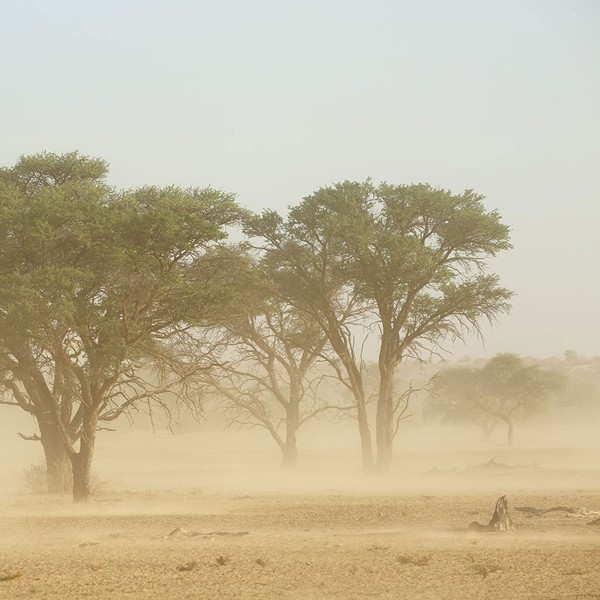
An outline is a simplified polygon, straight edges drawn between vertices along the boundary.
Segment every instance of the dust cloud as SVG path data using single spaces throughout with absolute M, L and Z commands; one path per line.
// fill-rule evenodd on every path
M 299 433 L 299 466 L 290 472 L 281 468 L 279 451 L 267 432 L 260 429 L 246 430 L 222 429 L 210 421 L 202 423 L 184 419 L 168 430 L 164 422 L 153 430 L 140 418 L 135 424 L 122 423 L 116 431 L 99 431 L 94 464 L 97 491 L 94 506 L 99 510 L 103 498 L 114 493 L 174 493 L 246 494 L 267 493 L 312 494 L 339 492 L 363 494 L 375 493 L 406 494 L 433 491 L 437 493 L 461 493 L 529 489 L 533 490 L 600 488 L 600 436 L 595 422 L 548 423 L 540 425 L 518 424 L 515 448 L 507 447 L 502 429 L 495 430 L 492 441 L 484 442 L 476 427 L 421 423 L 416 420 L 402 424 L 395 440 L 395 454 L 388 474 L 369 474 L 362 471 L 358 432 L 354 421 L 332 424 L 324 421 L 303 427 Z M 23 478 L 24 469 L 43 460 L 41 444 L 19 438 L 15 432 L 32 433 L 35 423 L 17 411 L 4 409 L 1 423 L 0 474 L 3 495 L 26 494 Z
M 225 430 L 212 419 L 202 423 L 184 419 L 169 432 L 164 422 L 153 431 L 143 419 L 97 434 L 94 503 L 75 506 L 68 497 L 34 494 L 24 488 L 23 470 L 43 459 L 39 443 L 21 440 L 14 432 L 32 433 L 33 423 L 17 411 L 3 410 L 0 425 L 0 514 L 4 527 L 0 548 L 0 597 L 121 598 L 233 597 L 238 598 L 524 598 L 600 592 L 597 558 L 600 553 L 600 528 L 591 524 L 600 508 L 600 440 L 595 423 L 583 419 L 541 424 L 519 423 L 515 448 L 507 448 L 504 432 L 498 429 L 490 442 L 483 442 L 477 428 L 425 422 L 417 416 L 399 428 L 392 465 L 387 474 L 363 474 L 356 424 L 351 421 L 334 424 L 323 421 L 300 430 L 298 468 L 292 472 L 281 469 L 278 449 L 264 430 Z M 470 521 L 488 522 L 497 497 L 507 494 L 516 530 L 505 534 L 479 534 L 468 529 Z M 545 508 L 562 505 L 586 510 L 581 514 L 554 512 L 535 517 L 515 510 L 519 505 Z

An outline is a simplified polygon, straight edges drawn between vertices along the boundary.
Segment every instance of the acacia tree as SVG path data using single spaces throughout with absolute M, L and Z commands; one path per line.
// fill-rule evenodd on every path
M 213 339 L 218 340 L 219 352 L 213 359 L 213 368 L 202 373 L 203 393 L 208 392 L 217 397 L 232 416 L 231 421 L 244 426 L 258 426 L 266 429 L 281 451 L 283 468 L 295 468 L 297 461 L 297 437 L 300 426 L 329 408 L 318 400 L 317 390 L 323 379 L 323 374 L 315 372 L 315 364 L 323 355 L 326 338 L 316 323 L 284 300 L 276 284 L 264 273 L 245 249 L 235 248 L 229 267 L 230 272 L 236 283 L 237 296 L 226 314 L 212 329 Z
M 312 371 L 325 343 L 324 335 L 291 307 L 277 303 L 266 302 L 254 312 L 230 320 L 223 328 L 222 342 L 227 345 L 227 354 L 218 365 L 203 374 L 204 384 L 221 399 L 233 415 L 232 420 L 242 425 L 259 426 L 265 428 L 280 449 L 283 468 L 294 468 L 297 463 L 297 436 L 301 426 L 330 407 L 318 402 L 317 390 L 323 377 Z
M 95 201 L 110 190 L 104 183 L 107 167 L 105 161 L 79 156 L 76 152 L 64 155 L 42 154 L 22 157 L 13 168 L 0 170 L 0 379 L 4 391 L 0 403 L 22 408 L 33 416 L 39 427 L 39 434 L 21 436 L 27 439 L 41 441 L 46 461 L 48 489 L 52 494 L 72 491 L 71 465 L 62 436 L 53 417 L 53 411 L 59 406 L 62 419 L 69 420 L 75 400 L 72 387 L 66 383 L 65 374 L 41 340 L 55 335 L 56 323 L 48 303 L 39 296 L 39 286 L 54 283 L 56 299 L 60 296 L 61 279 L 59 265 L 44 264 L 45 254 L 51 244 L 59 248 L 56 237 L 58 227 L 68 228 L 61 210 L 67 208 L 56 201 L 52 223 L 49 214 L 45 214 L 45 207 L 53 202 L 52 195 L 59 189 L 75 191 Z M 72 431 L 78 430 L 76 422 Z
M 467 423 L 476 425 L 481 429 L 484 441 L 490 441 L 492 435 L 499 423 L 498 418 L 480 406 L 481 396 L 479 373 L 477 369 L 462 367 L 449 369 L 434 377 L 427 402 L 427 412 L 432 416 L 440 416 L 445 422 L 458 423 Z
M 512 353 L 497 354 L 480 369 L 460 368 L 453 368 L 440 375 L 435 381 L 431 391 L 430 402 L 431 410 L 440 413 L 453 420 L 460 422 L 474 423 L 492 430 L 498 423 L 505 423 L 507 430 L 507 444 L 512 447 L 514 443 L 514 428 L 515 420 L 542 407 L 545 399 L 564 385 L 564 379 L 560 374 L 542 369 L 535 365 L 527 365 L 523 359 Z
M 237 221 L 241 212 L 230 195 L 212 189 L 146 188 L 117 194 L 102 182 L 107 167 L 104 162 L 71 154 L 61 156 L 45 154 L 22 158 L 13 169 L 3 170 L 0 185 L 2 200 L 2 271 L 0 275 L 0 327 L 3 382 L 12 392 L 13 401 L 37 418 L 42 439 L 47 427 L 69 457 L 73 478 L 73 494 L 76 501 L 89 500 L 89 482 L 98 421 L 115 419 L 137 401 L 153 396 L 158 390 L 143 386 L 135 371 L 141 362 L 164 361 L 169 352 L 169 343 L 193 324 L 204 321 L 225 298 L 227 285 L 211 248 L 226 236 L 224 227 Z
M 425 185 L 374 185 L 368 182 L 345 182 L 322 188 L 291 210 L 286 222 L 269 213 L 249 232 L 267 239 L 266 256 L 273 271 L 288 282 L 290 289 L 296 290 L 299 304 L 331 315 L 331 322 L 337 320 L 341 311 L 337 301 L 340 289 L 347 300 L 341 307 L 353 304 L 368 312 L 379 329 L 379 384 L 376 421 L 377 467 L 383 471 L 390 465 L 394 437 L 404 404 L 394 389 L 394 371 L 405 357 L 422 358 L 423 353 L 435 351 L 446 338 L 461 338 L 469 331 L 478 331 L 482 320 L 493 321 L 499 314 L 508 310 L 511 292 L 499 286 L 497 275 L 485 275 L 486 259 L 510 247 L 508 231 L 496 211 L 486 212 L 482 197 L 469 190 L 457 195 Z M 330 332 L 339 328 L 327 327 L 329 340 L 342 361 L 348 361 L 347 345 L 336 349 Z M 313 257 L 315 252 L 320 260 L 316 265 Z
M 245 231 L 250 237 L 264 240 L 258 247 L 262 253 L 261 266 L 277 285 L 281 297 L 298 311 L 307 315 L 324 333 L 332 352 L 324 352 L 322 357 L 330 366 L 338 379 L 350 393 L 354 403 L 361 445 L 363 469 L 372 470 L 374 462 L 371 432 L 368 419 L 368 396 L 365 383 L 365 365 L 356 332 L 364 334 L 364 326 L 366 306 L 349 285 L 339 267 L 340 258 L 335 246 L 323 232 L 322 214 L 318 211 L 310 212 L 298 207 L 292 209 L 287 223 L 275 211 L 267 210 L 246 220 Z

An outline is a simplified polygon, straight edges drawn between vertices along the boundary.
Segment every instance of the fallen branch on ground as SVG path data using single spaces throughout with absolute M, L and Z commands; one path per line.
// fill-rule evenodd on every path
M 538 464 L 509 464 L 497 462 L 496 457 L 494 457 L 486 462 L 475 465 L 471 465 L 464 468 L 441 469 L 435 468 L 429 471 L 430 474 L 439 475 L 437 474 L 464 473 L 470 473 L 484 471 L 490 471 L 519 470 L 523 471 L 530 470 L 539 470 L 543 468 Z
M 532 469 L 540 469 L 540 466 L 537 464 L 530 464 L 526 465 L 520 464 L 514 464 L 512 465 L 496 461 L 496 457 L 494 457 L 487 462 L 471 467 L 473 469 Z
M 521 512 L 536 516 L 544 515 L 551 512 L 566 512 L 567 516 L 578 517 L 588 517 L 596 515 L 600 515 L 600 511 L 592 511 L 582 507 L 577 508 L 564 506 L 558 506 L 542 509 L 528 506 L 518 507 L 514 506 L 515 510 Z
M 245 531 L 239 532 L 211 531 L 213 532 L 199 532 L 186 529 L 187 528 L 179 527 L 172 531 L 166 536 L 162 537 L 165 539 L 182 536 L 191 537 L 195 537 L 199 536 L 203 537 L 222 536 L 242 536 L 249 535 L 249 532 Z

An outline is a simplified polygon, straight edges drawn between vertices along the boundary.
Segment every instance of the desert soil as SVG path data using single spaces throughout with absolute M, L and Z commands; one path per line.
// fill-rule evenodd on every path
M 467 528 L 468 522 L 488 520 L 496 498 L 491 495 L 410 495 L 401 497 L 381 495 L 282 495 L 205 497 L 201 494 L 179 495 L 131 495 L 106 497 L 91 507 L 65 508 L 64 500 L 27 502 L 27 516 L 21 513 L 23 503 L 12 507 L 14 514 L 3 518 L 0 558 L 0 578 L 16 577 L 0 582 L 1 598 L 254 598 L 258 599 L 361 598 L 600 598 L 600 527 L 588 517 L 574 517 L 558 512 L 532 518 L 513 510 L 515 533 L 472 533 Z M 545 507 L 559 505 L 600 507 L 600 494 L 543 494 L 512 497 L 518 504 Z M 170 514 L 151 514 L 167 500 Z M 127 504 L 134 503 L 141 514 L 127 514 Z M 247 535 L 220 535 L 213 532 L 243 533 Z M 184 533 L 167 536 L 179 527 Z M 189 536 L 184 531 L 205 534 Z

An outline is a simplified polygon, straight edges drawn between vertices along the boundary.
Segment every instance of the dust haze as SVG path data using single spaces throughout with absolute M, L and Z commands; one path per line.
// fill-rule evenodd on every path
M 209 409 L 203 422 L 182 414 L 170 427 L 167 419 L 138 416 L 134 422 L 119 422 L 115 431 L 99 431 L 96 451 L 93 504 L 73 505 L 70 498 L 33 493 L 25 488 L 24 470 L 43 459 L 40 444 L 19 439 L 14 432 L 29 433 L 34 424 L 26 416 L 2 407 L 0 473 L 2 479 L 1 516 L 5 525 L 1 548 L 2 597 L 96 597 L 367 598 L 473 598 L 594 597 L 600 590 L 597 560 L 600 553 L 599 527 L 593 524 L 600 509 L 600 442 L 597 415 L 592 411 L 568 411 L 518 425 L 516 445 L 509 449 L 500 427 L 487 442 L 476 427 L 427 420 L 418 401 L 411 418 L 400 426 L 390 470 L 385 474 L 363 474 L 356 422 L 323 419 L 302 429 L 299 439 L 299 462 L 294 472 L 281 469 L 279 451 L 264 430 L 225 428 L 223 417 Z M 507 495 L 516 530 L 505 534 L 476 533 L 467 528 L 473 520 L 488 523 L 497 497 Z M 546 508 L 560 506 L 581 509 L 580 515 L 557 511 L 537 516 L 513 510 L 515 506 Z
M 414 417 L 403 425 L 397 436 L 394 459 L 388 474 L 364 474 L 361 467 L 359 442 L 355 422 L 329 424 L 326 420 L 305 427 L 299 437 L 299 465 L 294 471 L 281 470 L 278 450 L 265 431 L 225 427 L 223 421 L 199 423 L 186 416 L 169 427 L 166 422 L 155 424 L 154 429 L 141 416 L 134 424 L 122 423 L 113 431 L 99 431 L 95 462 L 95 476 L 101 483 L 95 497 L 94 510 L 101 510 L 104 498 L 113 493 L 203 493 L 216 494 L 301 493 L 316 495 L 339 491 L 354 493 L 419 493 L 425 491 L 467 493 L 475 491 L 488 492 L 529 488 L 533 491 L 553 489 L 600 488 L 600 440 L 597 422 L 584 413 L 578 419 L 561 423 L 519 424 L 517 447 L 507 449 L 503 431 L 497 429 L 491 442 L 483 442 L 476 427 L 425 423 Z M 3 408 L 1 472 L 3 495 L 25 494 L 24 469 L 44 459 L 39 443 L 22 441 L 15 433 L 32 431 L 34 424 L 26 415 Z M 485 463 L 494 459 L 507 467 L 485 468 Z M 131 502 L 124 503 L 132 510 Z

